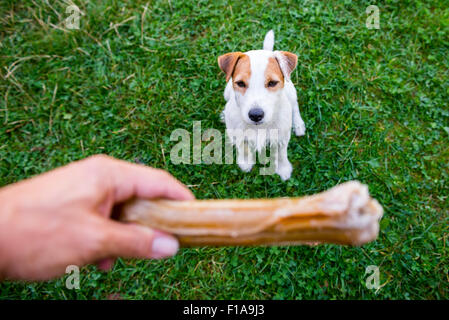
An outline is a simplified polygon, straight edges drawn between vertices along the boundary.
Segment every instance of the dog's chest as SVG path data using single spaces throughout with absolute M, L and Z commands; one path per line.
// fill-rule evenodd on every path
M 235 145 L 239 145 L 244 142 L 247 143 L 250 148 L 260 151 L 266 147 L 273 144 L 282 145 L 287 145 L 290 139 L 292 124 L 292 118 L 291 107 L 287 99 L 283 100 L 283 103 L 279 105 L 276 111 L 276 116 L 270 124 L 260 125 L 249 125 L 242 119 L 239 107 L 238 107 L 232 98 L 228 102 L 224 111 L 224 115 L 227 134 L 231 141 Z

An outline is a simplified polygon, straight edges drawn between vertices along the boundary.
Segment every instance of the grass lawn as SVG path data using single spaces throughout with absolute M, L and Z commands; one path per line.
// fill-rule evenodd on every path
M 81 290 L 70 290 L 65 288 L 65 277 L 44 283 L 5 282 L 0 284 L 0 299 L 104 299 L 113 297 L 143 299 L 449 299 L 449 9 L 446 1 L 181 1 L 113 0 L 97 1 L 75 0 L 82 12 L 79 30 L 67 30 L 63 21 L 68 15 L 64 1 L 33 0 L 29 1 L 2 0 L 0 9 L 0 187 L 97 153 L 105 153 L 124 160 L 136 161 L 167 170 L 191 188 L 197 198 L 245 198 L 297 196 L 319 192 L 344 181 L 356 179 L 369 185 L 370 192 L 385 208 L 378 240 L 362 247 L 349 247 L 333 245 L 285 247 L 182 249 L 176 257 L 163 261 L 119 260 L 111 272 L 102 272 L 91 266 L 81 268 Z M 170 150 L 177 143 L 170 141 L 170 134 L 176 127 L 192 131 L 193 121 L 201 121 L 202 129 L 215 128 L 225 132 L 219 116 L 224 106 L 223 92 L 226 80 L 217 65 L 217 56 L 227 52 L 261 49 L 265 32 L 274 28 L 276 39 L 275 48 L 297 53 L 300 61 L 292 79 L 298 90 L 301 112 L 307 128 L 306 137 L 292 137 L 289 147 L 289 157 L 294 169 L 291 179 L 284 183 L 277 175 L 263 176 L 256 171 L 242 173 L 237 165 L 175 165 L 170 160 Z M 379 266 L 381 287 L 376 291 L 366 287 L 365 269 L 371 265 Z M 365 7 L 376 3 L 380 10 L 380 29 L 367 29 Z

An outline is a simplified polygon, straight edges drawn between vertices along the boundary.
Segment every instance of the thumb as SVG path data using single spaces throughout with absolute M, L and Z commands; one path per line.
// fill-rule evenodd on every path
M 133 224 L 127 224 L 108 220 L 107 225 L 106 254 L 111 257 L 136 258 L 151 258 L 158 259 L 173 256 L 179 250 L 179 244 L 177 239 L 169 234 L 146 227 Z

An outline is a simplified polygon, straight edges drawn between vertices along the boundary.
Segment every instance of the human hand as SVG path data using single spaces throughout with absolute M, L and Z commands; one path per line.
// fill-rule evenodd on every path
M 134 197 L 150 199 L 155 198 L 167 198 L 177 200 L 190 200 L 195 197 L 187 188 L 165 171 L 126 162 L 102 155 L 97 155 L 5 187 L 0 190 L 0 278 L 34 280 L 44 280 L 63 275 L 68 265 L 80 266 L 91 263 L 97 263 L 101 269 L 109 269 L 116 257 L 133 258 L 161 258 L 175 255 L 179 246 L 176 238 L 162 232 L 135 225 L 118 222 L 110 219 L 113 205 Z

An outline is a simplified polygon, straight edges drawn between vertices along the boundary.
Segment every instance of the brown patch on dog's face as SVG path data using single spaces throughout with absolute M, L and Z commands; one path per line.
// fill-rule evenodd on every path
M 250 59 L 246 54 L 242 54 L 239 58 L 236 64 L 234 71 L 232 75 L 233 82 L 233 86 L 234 90 L 239 92 L 244 95 L 249 85 L 249 81 L 251 76 L 251 72 Z
M 276 91 L 284 87 L 284 77 L 278 62 L 277 61 L 274 57 L 270 57 L 269 59 L 268 57 L 268 62 L 267 67 L 265 71 L 265 87 L 270 91 Z

